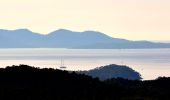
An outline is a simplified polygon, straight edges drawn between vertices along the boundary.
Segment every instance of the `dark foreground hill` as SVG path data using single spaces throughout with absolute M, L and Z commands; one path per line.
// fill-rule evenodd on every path
M 99 81 L 98 79 L 90 77 L 85 75 L 77 74 L 74 72 L 70 72 L 58 70 L 50 69 L 43 69 L 35 68 L 25 65 L 22 65 L 18 66 L 14 66 L 0 69 L 0 100 L 169 100 L 170 98 L 170 78 L 160 78 L 156 80 L 147 81 L 131 80 L 122 79 L 118 78 L 105 81 Z
M 142 79 L 140 74 L 134 70 L 127 66 L 121 65 L 109 64 L 111 65 L 108 65 L 100 67 L 86 71 L 81 71 L 78 73 L 82 73 L 93 77 L 96 78 L 96 77 L 100 79 L 101 80 L 105 80 L 113 78 L 121 78 L 133 80 L 138 80 Z

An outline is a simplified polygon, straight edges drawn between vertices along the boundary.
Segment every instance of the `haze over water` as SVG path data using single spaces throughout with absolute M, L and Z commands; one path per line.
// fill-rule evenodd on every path
M 115 64 L 122 65 L 126 65 L 132 68 L 140 73 L 144 79 L 144 80 L 153 79 L 154 79 L 160 76 L 165 76 L 169 77 L 170 75 L 170 49 L 53 49 L 43 48 L 35 49 L 32 48 L 28 49 L 0 49 L 0 67 L 5 67 L 11 65 L 25 64 L 32 65 L 36 67 L 38 67 L 59 68 L 61 61 L 61 59 L 64 59 L 64 65 L 67 66 L 67 70 L 87 70 L 102 66 L 102 65 Z

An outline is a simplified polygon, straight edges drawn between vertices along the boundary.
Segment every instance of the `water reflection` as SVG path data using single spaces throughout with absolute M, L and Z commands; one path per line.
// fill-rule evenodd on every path
M 115 64 L 126 65 L 131 67 L 137 71 L 139 71 L 144 79 L 153 79 L 158 77 L 159 76 L 170 76 L 170 49 L 118 49 L 99 49 L 101 50 L 95 49 L 65 49 L 45 49 L 41 48 L 43 49 L 0 49 L 0 66 L 3 67 L 15 64 L 16 65 L 21 64 L 25 64 L 42 67 L 59 68 L 60 64 L 61 58 L 63 58 L 67 67 L 67 70 L 85 70 L 92 69 L 99 66 L 110 64 Z

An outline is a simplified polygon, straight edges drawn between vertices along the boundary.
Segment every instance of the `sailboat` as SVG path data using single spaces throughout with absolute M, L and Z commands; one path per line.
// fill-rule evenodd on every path
M 61 59 L 61 63 L 60 68 L 62 69 L 66 69 L 68 67 L 64 66 L 64 61 L 65 60 Z

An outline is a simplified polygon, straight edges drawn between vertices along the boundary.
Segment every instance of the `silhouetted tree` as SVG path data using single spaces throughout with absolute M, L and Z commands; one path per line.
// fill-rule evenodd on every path
M 121 78 L 115 78 L 104 81 L 100 81 L 99 79 L 95 78 L 82 74 L 78 74 L 75 72 L 69 72 L 56 69 L 46 68 L 42 69 L 28 66 L 29 65 L 21 65 L 19 66 L 13 66 L 4 68 L 0 68 L 0 99 L 3 100 L 58 100 L 169 100 L 170 98 L 170 85 L 169 87 L 170 82 L 170 78 L 163 77 L 155 80 L 146 81 L 134 80 L 129 80 Z

